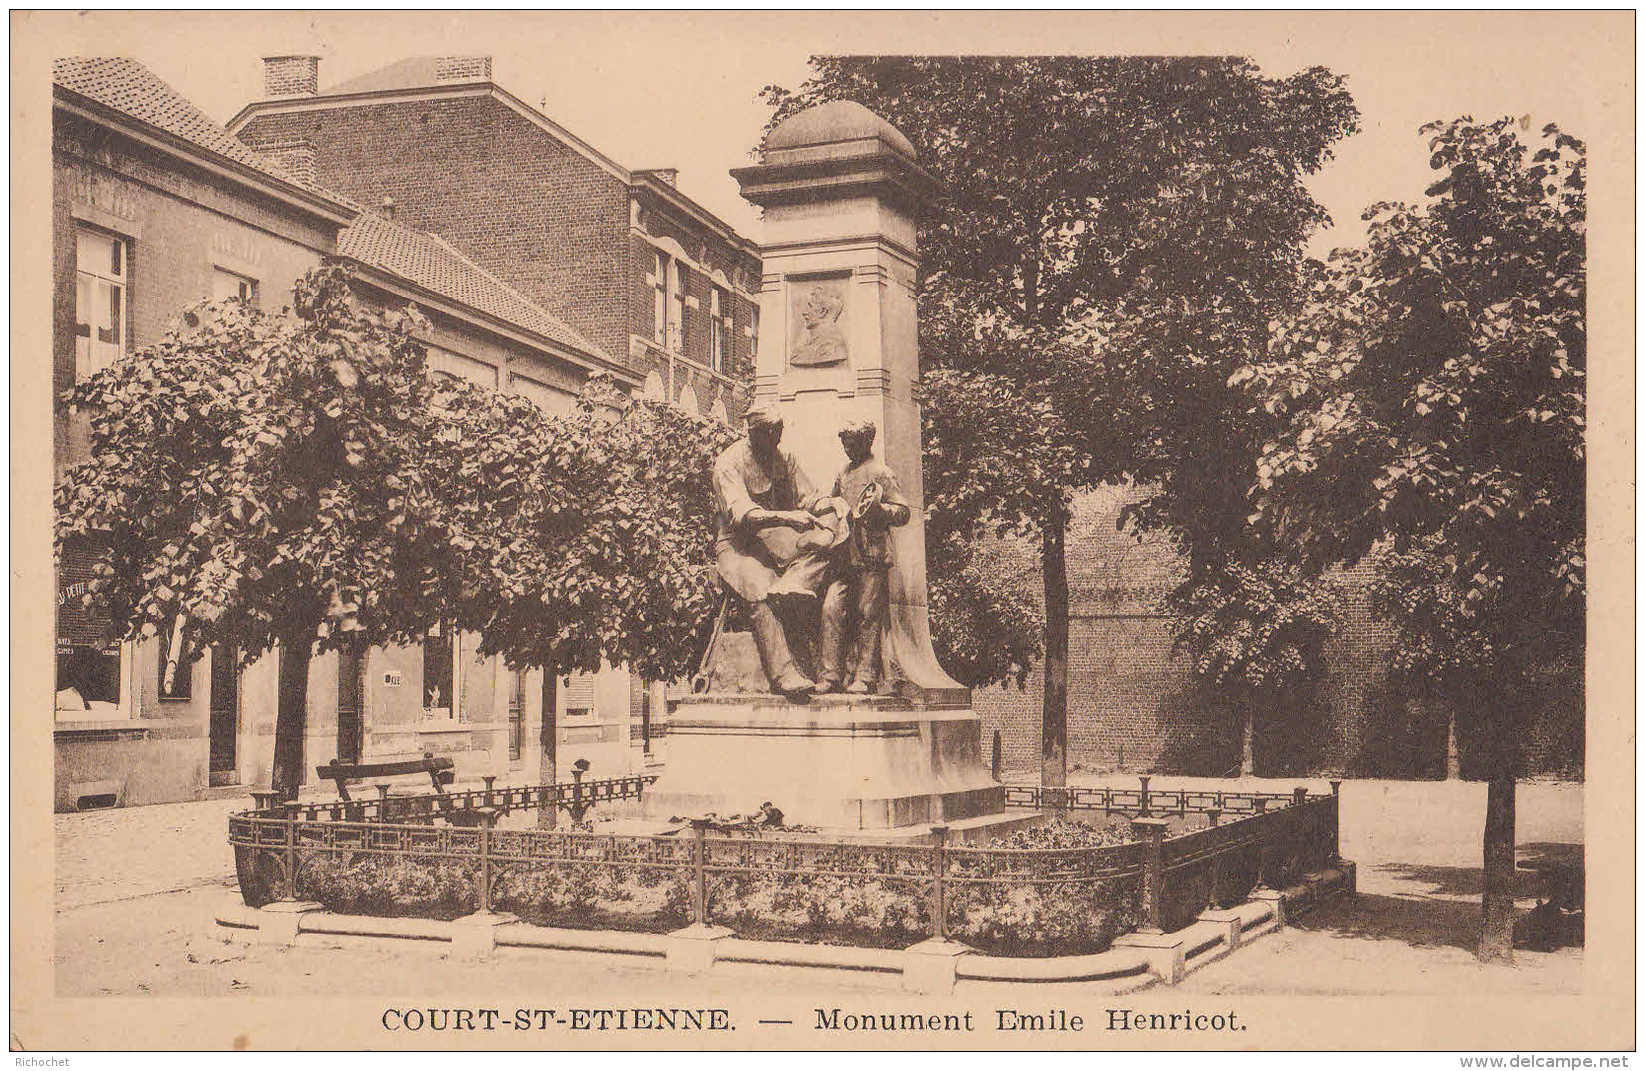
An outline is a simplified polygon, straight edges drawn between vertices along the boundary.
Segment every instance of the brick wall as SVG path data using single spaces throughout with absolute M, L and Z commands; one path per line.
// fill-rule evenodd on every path
M 1158 598 L 1174 580 L 1174 559 L 1168 547 L 1155 543 L 1140 544 L 1116 531 L 1113 522 L 1125 497 L 1100 492 L 1083 500 L 1067 541 L 1071 598 L 1068 724 L 1069 767 L 1220 775 L 1239 770 L 1242 724 L 1249 713 L 1254 726 L 1254 762 L 1259 775 L 1298 775 L 1329 772 L 1368 777 L 1437 778 L 1446 776 L 1447 710 L 1391 686 L 1386 673 L 1394 632 L 1372 615 L 1366 589 L 1372 573 L 1364 564 L 1344 575 L 1349 592 L 1342 607 L 1344 626 L 1327 648 L 1328 673 L 1320 685 L 1281 695 L 1252 710 L 1192 680 L 1184 660 L 1173 655 L 1170 621 L 1158 611 Z M 1527 773 L 1581 777 L 1582 768 L 1581 695 L 1550 681 L 1532 688 L 1522 740 Z M 1024 691 L 1008 686 L 977 690 L 972 703 L 984 722 L 985 739 L 1000 729 L 1006 768 L 1038 771 L 1043 673 L 1037 666 Z M 1463 740 L 1463 775 L 1473 772 L 1472 752 Z M 1037 570 L 1024 585 L 1039 599 Z M 1031 562 L 1032 549 L 1022 545 L 1012 553 Z
M 483 95 L 359 105 L 322 111 L 253 117 L 239 136 L 254 146 L 279 138 L 308 137 L 316 147 L 316 181 L 372 207 L 393 196 L 398 223 L 438 234 L 621 360 L 628 352 L 631 265 L 627 189 L 620 181 L 495 99 Z
M 492 60 L 490 56 L 441 56 L 436 59 L 435 75 L 438 81 L 478 80 L 490 80 L 492 71 Z
M 264 59 L 264 92 L 266 97 L 278 97 L 316 94 L 317 88 L 319 56 L 284 56 Z

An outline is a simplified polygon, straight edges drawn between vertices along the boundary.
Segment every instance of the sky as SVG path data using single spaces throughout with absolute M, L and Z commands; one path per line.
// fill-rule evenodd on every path
M 1361 210 L 1374 200 L 1419 199 L 1432 176 L 1420 124 L 1457 115 L 1523 117 L 1531 138 L 1551 119 L 1579 136 L 1608 109 L 1631 109 L 1632 86 L 1608 84 L 1602 65 L 1590 62 L 1597 40 L 1633 35 L 1631 16 L 1519 12 L 1040 13 L 966 12 L 487 12 L 61 12 L 53 46 L 59 55 L 127 55 L 142 62 L 221 123 L 261 94 L 262 55 L 318 54 L 321 89 L 412 55 L 491 54 L 494 81 L 629 168 L 678 167 L 680 189 L 758 242 L 758 215 L 740 196 L 728 170 L 746 164 L 770 110 L 756 96 L 767 83 L 798 87 L 813 53 L 1242 54 L 1276 77 L 1318 64 L 1344 76 L 1362 114 L 1362 132 L 1339 145 L 1335 158 L 1309 185 L 1336 223 L 1310 243 L 1315 256 L 1362 239 Z

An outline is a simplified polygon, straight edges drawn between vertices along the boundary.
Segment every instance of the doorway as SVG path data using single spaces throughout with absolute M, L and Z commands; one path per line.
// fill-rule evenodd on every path
M 208 784 L 213 787 L 239 784 L 237 740 L 240 712 L 238 653 L 236 648 L 220 646 L 212 648 L 210 660 L 209 739 L 209 763 Z
M 521 760 L 523 751 L 526 683 L 524 670 L 518 670 L 513 672 L 509 696 L 508 719 L 508 758 L 512 762 Z
M 363 717 L 365 674 L 365 651 L 358 645 L 349 645 L 339 653 L 337 713 L 337 758 L 339 762 L 356 763 L 361 761 L 363 738 Z

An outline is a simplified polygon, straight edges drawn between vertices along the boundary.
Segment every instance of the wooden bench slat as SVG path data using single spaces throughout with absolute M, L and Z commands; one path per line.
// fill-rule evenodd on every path
M 323 779 L 334 780 L 338 779 L 357 780 L 374 777 L 408 775 L 442 771 L 451 769 L 455 766 L 451 759 L 442 757 L 432 759 L 374 763 L 341 763 L 333 762 L 315 767 L 318 775 Z

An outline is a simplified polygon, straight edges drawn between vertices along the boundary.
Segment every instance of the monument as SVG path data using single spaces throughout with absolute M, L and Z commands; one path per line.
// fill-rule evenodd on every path
M 749 614 L 762 671 L 735 679 L 710 671 L 710 691 L 682 699 L 669 719 L 666 771 L 645 797 L 651 816 L 750 813 L 769 800 L 793 823 L 835 829 L 917 832 L 935 823 L 982 823 L 1004 811 L 1004 792 L 983 763 L 980 719 L 971 711 L 969 690 L 947 677 L 932 652 L 926 596 L 917 340 L 917 216 L 940 192 L 905 137 L 883 119 L 854 102 L 833 102 L 800 112 L 771 131 L 762 163 L 733 171 L 745 198 L 764 208 L 763 276 L 753 415 L 747 435 L 716 464 L 720 575 Z

